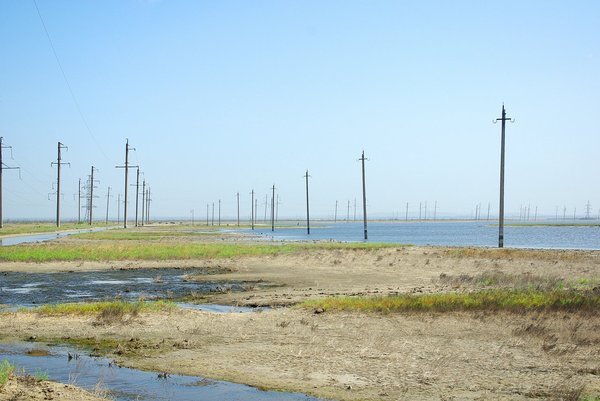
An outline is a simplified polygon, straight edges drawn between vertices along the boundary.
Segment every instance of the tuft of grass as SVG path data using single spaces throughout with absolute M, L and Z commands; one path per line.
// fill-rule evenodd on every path
M 46 304 L 34 309 L 23 309 L 19 312 L 36 313 L 42 315 L 54 316 L 61 315 L 85 315 L 114 316 L 127 314 L 134 315 L 144 312 L 156 312 L 167 311 L 175 309 L 175 304 L 171 302 L 161 301 L 141 301 L 135 302 L 112 301 L 108 302 L 71 303 L 55 304 Z
M 41 369 L 37 368 L 36 369 L 33 375 L 36 381 L 40 382 L 44 381 L 48 381 L 49 379 L 48 371 L 42 371 Z
M 8 380 L 13 373 L 15 369 L 15 366 L 11 364 L 8 360 L 4 359 L 0 364 L 0 386 L 3 386 Z
M 33 262 L 70 261 L 159 260 L 183 260 L 213 258 L 229 258 L 245 256 L 269 256 L 294 253 L 307 250 L 324 249 L 339 249 L 366 250 L 384 248 L 396 248 L 404 246 L 396 244 L 364 243 L 329 243 L 254 244 L 228 243 L 133 243 L 125 241 L 118 243 L 91 243 L 85 244 L 57 243 L 24 244 L 8 247 L 0 247 L 0 262 Z
M 325 310 L 386 313 L 397 312 L 430 312 L 471 311 L 482 311 L 486 310 L 515 312 L 536 311 L 598 311 L 600 307 L 600 294 L 590 291 L 567 291 L 559 290 L 549 291 L 527 290 L 504 290 L 503 289 L 468 293 L 408 294 L 384 297 L 336 297 L 307 301 L 301 304 L 302 307 L 312 309 L 321 308 Z

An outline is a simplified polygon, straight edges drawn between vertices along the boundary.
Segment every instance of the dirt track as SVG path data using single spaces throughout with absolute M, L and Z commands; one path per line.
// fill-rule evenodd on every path
M 117 322 L 98 324 L 96 317 L 38 317 L 32 314 L 11 314 L 0 319 L 0 338 L 25 338 L 36 334 L 39 338 L 72 339 L 94 337 L 97 341 L 116 340 L 112 356 L 121 363 L 135 367 L 219 378 L 263 387 L 298 391 L 336 400 L 457 399 L 563 399 L 582 390 L 585 394 L 600 395 L 600 318 L 596 315 L 569 313 L 524 314 L 458 313 L 369 314 L 330 312 L 315 314 L 310 309 L 280 308 L 260 313 L 224 315 L 185 310 L 158 315 L 143 315 L 128 323 Z M 513 279 L 559 277 L 571 282 L 597 282 L 600 277 L 600 252 L 480 250 L 458 253 L 455 249 L 410 247 L 364 251 L 317 251 L 296 255 L 217 261 L 232 272 L 209 279 L 264 280 L 252 292 L 216 294 L 213 299 L 217 302 L 276 305 L 289 304 L 315 296 L 334 294 L 381 295 L 400 292 L 463 291 L 473 285 L 464 276 L 472 277 L 487 272 L 498 272 Z M 458 278 L 463 280 L 441 280 L 440 276 Z

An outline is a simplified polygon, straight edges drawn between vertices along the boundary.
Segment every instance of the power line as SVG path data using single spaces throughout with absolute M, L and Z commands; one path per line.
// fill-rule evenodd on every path
M 54 56 L 58 65 L 69 92 L 79 115 L 82 120 L 85 127 L 88 133 L 93 140 L 95 144 L 103 155 L 108 161 L 109 158 L 105 153 L 97 140 L 93 134 L 90 128 L 78 102 L 71 85 L 63 68 L 46 25 L 40 11 L 36 0 L 33 0 L 36 10 L 40 20 Z
M 2 176 L 3 170 L 18 169 L 20 173 L 20 167 L 10 167 L 3 163 L 2 158 L 2 149 L 11 149 L 11 155 L 12 153 L 12 146 L 7 146 L 3 145 L 3 137 L 0 137 L 0 228 L 3 228 L 3 212 L 2 193 L 3 189 L 2 184 Z

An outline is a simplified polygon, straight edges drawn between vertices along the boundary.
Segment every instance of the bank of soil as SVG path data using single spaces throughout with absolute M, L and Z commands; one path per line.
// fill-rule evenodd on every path
M 600 395 L 600 317 L 596 314 L 555 312 L 549 313 L 403 313 L 375 314 L 326 311 L 320 314 L 290 306 L 257 313 L 223 314 L 186 310 L 141 315 L 127 320 L 102 321 L 93 316 L 44 317 L 29 313 L 4 314 L 0 320 L 0 340 L 36 338 L 82 344 L 107 354 L 126 366 L 228 380 L 262 387 L 296 391 L 337 400 L 385 400 L 408 399 L 432 400 L 493 399 L 499 400 L 562 399 L 579 394 Z M 291 255 L 243 258 L 218 261 L 229 272 L 195 279 L 255 281 L 263 283 L 245 293 L 224 293 L 211 296 L 211 301 L 255 305 L 290 305 L 309 298 L 331 295 L 382 295 L 411 292 L 470 291 L 477 287 L 467 278 L 491 272 L 514 278 L 558 278 L 570 283 L 596 283 L 600 277 L 600 252 L 590 251 L 465 250 L 437 247 L 401 247 L 376 250 L 313 250 Z M 190 261 L 186 263 L 212 264 L 216 261 Z M 139 262 L 139 266 L 149 267 L 147 262 Z
M 12 376 L 4 386 L 0 386 L 0 401 L 26 401 L 24 400 L 39 401 L 53 400 L 60 401 L 107 401 L 108 399 L 101 397 L 71 385 L 46 381 L 39 381 L 30 376 Z

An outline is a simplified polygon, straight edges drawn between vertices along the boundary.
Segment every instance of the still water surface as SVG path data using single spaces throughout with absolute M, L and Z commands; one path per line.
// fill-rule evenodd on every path
M 368 242 L 398 243 L 420 245 L 496 247 L 498 243 L 498 226 L 493 222 L 462 222 L 450 221 L 448 222 L 369 222 L 368 227 Z M 561 226 L 537 225 L 515 226 L 506 225 L 504 233 L 504 243 L 506 247 L 525 248 L 586 249 L 600 249 L 600 225 Z M 307 235 L 305 227 L 275 228 L 274 232 L 268 229 L 242 230 L 246 232 L 258 234 L 265 239 L 304 241 L 310 240 L 363 241 L 363 224 L 356 222 L 342 222 L 329 224 L 315 224 L 311 229 L 311 234 Z

